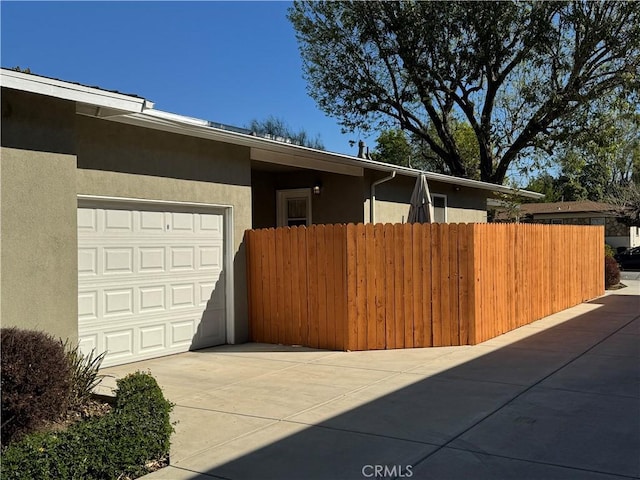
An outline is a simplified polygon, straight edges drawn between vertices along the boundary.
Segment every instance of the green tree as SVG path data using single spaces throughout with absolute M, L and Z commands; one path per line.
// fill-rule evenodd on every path
M 590 135 L 581 134 L 569 139 L 556 155 L 553 162 L 560 167 L 557 179 L 546 172 L 531 181 L 527 188 L 545 194 L 547 201 L 561 201 L 584 200 L 605 201 L 632 182 L 638 182 L 640 174 L 640 114 L 633 112 L 621 112 L 614 109 L 597 115 L 598 128 L 594 128 Z
M 530 180 L 525 189 L 527 190 L 544 194 L 544 202 L 555 202 L 560 201 L 561 196 L 558 190 L 557 179 L 548 173 L 543 173 Z
M 378 138 L 373 156 L 374 159 L 394 164 L 402 165 L 438 173 L 451 174 L 446 164 L 442 163 L 436 152 L 422 139 L 415 135 L 407 136 L 402 129 L 389 129 L 382 132 Z M 468 173 L 467 178 L 479 179 L 480 175 L 477 167 L 479 159 L 479 150 L 476 138 L 470 125 L 466 123 L 455 123 L 453 135 L 459 146 L 462 159 Z
M 640 84 L 640 2 L 605 1 L 596 2 L 580 1 L 558 2 L 376 2 L 295 1 L 289 12 L 289 18 L 295 28 L 310 93 L 323 111 L 338 118 L 345 129 L 381 127 L 398 127 L 426 143 L 450 173 L 457 176 L 472 177 L 474 168 L 485 182 L 503 183 L 509 166 L 542 150 L 550 156 L 557 145 L 595 125 L 590 120 L 600 103 L 621 97 L 637 107 Z M 464 151 L 455 135 L 455 125 L 465 123 L 470 126 L 477 143 L 478 159 L 472 167 L 465 163 Z
M 264 120 L 253 119 L 246 128 L 259 135 L 293 144 L 321 150 L 325 149 L 324 145 L 321 140 L 319 135 L 312 137 L 303 129 L 296 131 L 291 128 L 283 119 L 274 116 L 270 116 Z
M 419 156 L 416 156 L 416 151 L 403 131 L 398 129 L 390 129 L 382 132 L 377 139 L 375 149 L 371 155 L 374 160 L 385 162 L 408 167 L 420 168 L 419 164 L 421 159 Z

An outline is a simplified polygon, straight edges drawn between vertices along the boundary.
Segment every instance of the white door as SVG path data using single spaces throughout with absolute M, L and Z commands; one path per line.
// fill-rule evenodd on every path
M 78 208 L 78 282 L 79 338 L 81 350 L 86 354 L 94 348 L 97 353 L 108 351 L 102 366 L 114 365 L 226 343 L 223 225 L 224 214 L 181 211 L 154 210 L 146 207 Z

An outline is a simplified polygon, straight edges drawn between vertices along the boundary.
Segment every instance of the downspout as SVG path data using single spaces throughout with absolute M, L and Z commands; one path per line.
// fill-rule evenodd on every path
M 371 184 L 370 212 L 370 223 L 375 223 L 375 192 L 376 186 L 385 182 L 392 180 L 396 175 L 395 169 L 389 176 L 376 181 Z

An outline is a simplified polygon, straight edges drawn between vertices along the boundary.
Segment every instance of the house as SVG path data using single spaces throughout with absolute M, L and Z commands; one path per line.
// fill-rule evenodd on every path
M 570 202 L 538 203 L 527 203 L 520 206 L 521 221 L 537 223 L 554 224 L 587 225 L 605 225 L 605 243 L 616 249 L 634 247 L 640 245 L 640 227 L 630 227 L 619 221 L 620 215 L 620 208 L 608 203 L 589 201 L 574 201 Z
M 45 330 L 61 338 L 79 342 L 83 351 L 109 351 L 104 365 L 113 365 L 219 344 L 245 342 L 248 337 L 246 271 L 243 235 L 246 229 L 315 223 L 404 222 L 411 193 L 419 171 L 346 155 L 310 149 L 244 133 L 205 121 L 156 110 L 146 98 L 5 69 L 0 76 L 2 91 L 2 131 L 0 175 L 1 250 L 0 255 L 0 312 L 2 325 Z M 486 200 L 498 193 L 513 193 L 509 188 L 475 181 L 427 173 L 439 222 L 486 222 Z M 524 197 L 539 198 L 539 194 L 520 192 Z

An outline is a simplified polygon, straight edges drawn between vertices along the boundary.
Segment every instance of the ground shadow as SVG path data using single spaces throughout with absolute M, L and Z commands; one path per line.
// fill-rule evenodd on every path
M 345 395 L 332 403 L 344 413 L 326 417 L 329 409 L 322 405 L 284 419 L 270 429 L 269 437 L 280 440 L 260 443 L 264 430 L 254 433 L 248 441 L 258 445 L 253 451 L 201 474 L 183 472 L 182 478 L 265 479 L 322 479 L 413 478 L 445 479 L 482 478 L 640 478 L 640 384 L 639 351 L 640 297 L 620 294 L 600 298 L 585 306 L 583 314 L 546 329 L 501 347 L 499 338 L 472 349 L 477 355 L 445 370 L 438 370 L 438 359 L 382 382 Z M 256 346 L 249 344 L 233 346 L 233 351 L 253 352 Z M 427 374 L 434 373 L 411 383 L 411 374 Z M 228 454 L 235 441 L 223 446 Z M 297 394 L 293 391 L 282 392 L 283 396 Z

